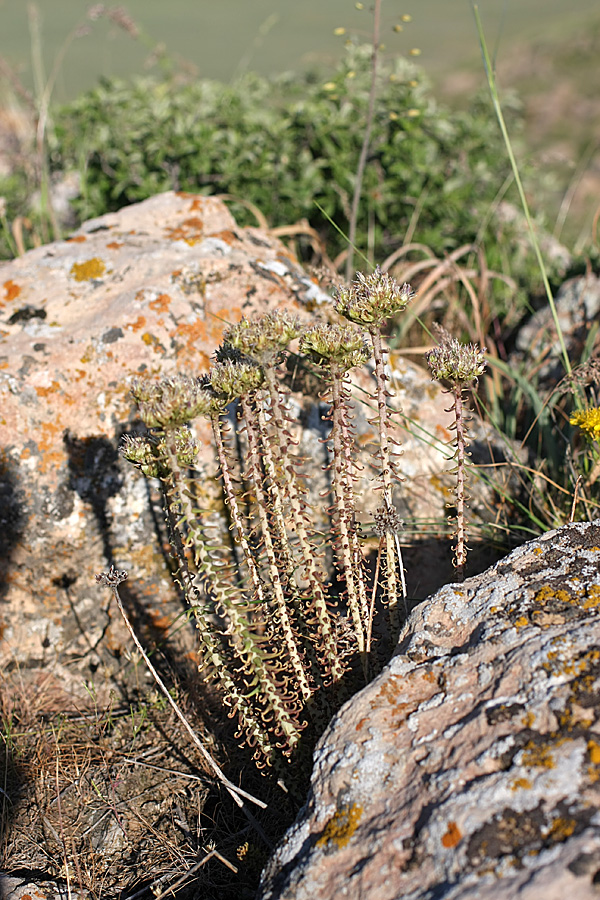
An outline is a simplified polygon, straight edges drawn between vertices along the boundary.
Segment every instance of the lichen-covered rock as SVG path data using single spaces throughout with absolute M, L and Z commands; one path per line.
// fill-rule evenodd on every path
M 264 872 L 260 900 L 330 900 L 340 897 L 373 900 L 557 900 L 570 897 L 586 900 L 597 897 L 600 869 L 600 520 L 563 527 L 523 546 L 488 571 L 459 585 L 447 585 L 413 611 L 401 636 L 395 657 L 381 675 L 339 711 L 317 746 L 309 801 Z
M 87 223 L 68 240 L 46 245 L 0 267 L 0 563 L 3 588 L 0 598 L 0 658 L 47 666 L 62 661 L 54 671 L 59 682 L 68 674 L 64 668 L 85 657 L 87 667 L 97 665 L 92 648 L 117 642 L 108 593 L 96 587 L 93 575 L 114 561 L 132 572 L 131 599 L 142 604 L 155 638 L 176 615 L 164 546 L 155 536 L 159 507 L 149 503 L 148 483 L 118 455 L 119 438 L 136 417 L 128 386 L 133 376 L 161 377 L 182 369 L 196 375 L 206 370 L 227 324 L 275 308 L 289 308 L 307 317 L 309 308 L 325 297 L 280 242 L 255 229 L 239 229 L 223 203 L 214 198 L 169 192 Z M 208 428 L 200 437 L 209 442 Z
M 52 669 L 59 685 L 78 672 L 77 689 L 83 697 L 83 678 L 98 666 L 101 647 L 117 651 L 129 641 L 111 610 L 110 593 L 95 586 L 94 575 L 112 563 L 129 571 L 129 609 L 138 609 L 138 623 L 149 641 L 164 637 L 166 626 L 181 614 L 181 603 L 172 590 L 159 497 L 144 478 L 118 455 L 120 436 L 135 427 L 136 411 L 128 391 L 132 376 L 159 378 L 181 370 L 196 375 L 207 370 L 227 324 L 277 308 L 288 308 L 307 321 L 322 313 L 328 299 L 279 241 L 259 229 L 239 229 L 223 203 L 215 198 L 169 192 L 84 224 L 70 239 L 44 246 L 0 267 L 0 569 L 4 586 L 0 601 L 0 660 Z M 407 481 L 396 497 L 406 523 L 408 543 L 424 528 L 429 536 L 405 555 L 410 595 L 423 596 L 452 576 L 450 540 L 432 534 L 432 521 L 445 530 L 450 481 L 444 474 L 451 465 L 445 444 L 452 436 L 445 398 L 426 372 L 396 353 L 391 356 L 392 387 L 403 412 L 400 422 L 403 451 L 398 468 Z M 325 431 L 317 383 L 305 407 L 295 398 L 301 452 L 308 460 L 315 516 L 325 517 L 328 504 L 318 493 L 327 486 Z M 358 487 L 362 512 L 368 524 L 380 500 L 374 488 L 368 447 L 375 434 L 368 392 L 373 390 L 373 376 L 366 369 L 355 374 L 356 428 L 364 465 L 364 480 Z M 210 431 L 199 421 L 195 429 L 204 449 L 198 488 L 204 506 L 220 503 Z M 484 516 L 494 497 L 473 489 L 473 510 Z

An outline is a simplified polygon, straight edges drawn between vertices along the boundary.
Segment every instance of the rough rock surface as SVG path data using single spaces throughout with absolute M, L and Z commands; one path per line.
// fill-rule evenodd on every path
M 254 229 L 239 229 L 224 204 L 216 199 L 170 192 L 87 223 L 68 240 L 47 245 L 0 267 L 0 541 L 3 590 L 0 622 L 0 656 L 46 667 L 62 660 L 54 670 L 59 683 L 67 675 L 65 668 L 85 657 L 87 669 L 98 664 L 96 650 L 101 644 L 115 651 L 120 631 L 111 618 L 109 594 L 95 586 L 93 575 L 114 561 L 135 579 L 130 606 L 145 607 L 144 617 L 156 637 L 176 614 L 163 545 L 156 535 L 157 505 L 149 503 L 148 483 L 118 457 L 119 436 L 131 427 L 136 414 L 127 389 L 132 376 L 160 377 L 181 370 L 204 372 L 228 322 L 278 307 L 287 307 L 308 316 L 307 307 L 324 298 L 280 242 Z
M 12 877 L 0 873 L 0 897 L 4 900 L 84 900 L 89 896 L 88 892 L 70 891 L 70 885 L 58 883 L 54 881 L 34 882 L 25 877 Z
M 169 192 L 87 223 L 68 240 L 44 246 L 0 267 L 0 561 L 4 585 L 0 613 L 0 658 L 47 667 L 51 662 L 59 684 L 66 675 L 65 666 L 96 666 L 100 646 L 119 649 L 119 622 L 111 617 L 110 595 L 97 587 L 92 576 L 112 563 L 129 570 L 130 609 L 136 608 L 154 636 L 164 636 L 164 626 L 181 611 L 174 596 L 155 522 L 162 516 L 145 480 L 117 455 L 120 436 L 134 425 L 135 411 L 127 389 L 133 375 L 158 377 L 178 371 L 205 372 L 226 324 L 270 309 L 288 307 L 307 320 L 327 297 L 305 274 L 283 244 L 256 228 L 239 229 L 223 203 L 217 199 Z M 400 514 L 427 523 L 444 520 L 447 484 L 442 476 L 449 465 L 439 447 L 451 437 L 444 399 L 425 371 L 398 357 L 394 359 L 394 385 L 409 423 L 400 467 L 410 481 Z M 407 562 L 422 597 L 451 574 L 450 543 L 444 539 L 440 567 Z M 323 432 L 317 406 L 305 419 L 305 449 L 320 471 Z M 370 410 L 363 405 L 356 422 L 363 443 L 368 440 Z M 364 496 L 374 510 L 378 502 L 369 485 L 367 469 Z M 214 470 L 207 461 L 205 486 L 210 487 Z M 209 433 L 199 431 L 211 458 Z M 430 543 L 416 553 L 433 553 Z
M 260 900 L 331 900 L 340 896 L 368 900 L 562 900 L 566 897 L 590 900 L 600 891 L 600 522 L 565 526 L 523 546 L 486 572 L 459 585 L 449 584 L 414 610 L 400 638 L 397 654 L 381 675 L 340 710 L 316 748 L 310 799 L 264 872 Z
M 556 310 L 561 331 L 570 360 L 575 367 L 584 356 L 584 350 L 590 339 L 590 334 L 595 327 L 600 311 L 600 279 L 592 273 L 567 280 L 561 286 L 556 296 Z M 516 342 L 516 351 L 512 356 L 511 363 L 522 366 L 524 362 L 536 371 L 540 386 L 546 390 L 554 390 L 557 382 L 564 376 L 564 365 L 561 360 L 561 347 L 551 310 L 546 303 L 520 330 Z M 593 347 L 589 347 L 586 357 L 592 354 Z M 594 347 L 598 344 L 595 338 Z

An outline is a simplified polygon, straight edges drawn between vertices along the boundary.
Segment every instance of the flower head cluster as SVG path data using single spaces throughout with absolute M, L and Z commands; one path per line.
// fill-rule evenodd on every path
M 362 334 L 350 326 L 343 326 L 323 323 L 315 325 L 306 332 L 300 342 L 300 352 L 308 356 L 318 365 L 330 368 L 336 368 L 338 372 L 347 371 L 356 366 L 364 364 L 371 356 L 370 350 Z
M 401 287 L 394 278 L 377 267 L 373 273 L 367 276 L 357 272 L 355 281 L 348 287 L 339 286 L 335 296 L 335 307 L 338 312 L 351 321 L 366 328 L 381 326 L 385 321 L 406 308 L 414 294 L 409 284 L 404 283 Z
M 167 469 L 165 461 L 165 436 L 158 438 L 154 435 L 138 436 L 124 435 L 120 449 L 121 455 L 139 469 L 148 477 L 160 477 Z M 188 429 L 184 427 L 175 428 L 171 433 L 174 438 L 174 446 L 178 461 L 183 465 L 189 466 L 193 464 L 200 448 Z
M 429 351 L 426 355 L 427 362 L 433 378 L 437 380 L 450 382 L 453 386 L 467 385 L 476 380 L 485 371 L 485 350 L 474 344 L 463 344 L 457 340 L 449 337 L 443 339 L 439 346 Z
M 234 348 L 244 356 L 256 362 L 267 366 L 275 364 L 281 352 L 286 349 L 291 341 L 298 337 L 301 331 L 300 321 L 286 311 L 275 311 L 266 314 L 259 319 L 251 321 L 244 318 L 237 324 L 227 329 L 224 334 L 224 343 Z
M 374 514 L 374 525 L 376 533 L 381 537 L 386 534 L 396 535 L 400 533 L 404 524 L 395 507 L 387 508 L 383 506 L 377 508 Z
M 592 440 L 600 440 L 600 408 L 596 407 L 592 407 L 584 411 L 580 411 L 573 413 L 570 419 L 570 424 L 576 426 L 581 429 L 588 438 Z
M 131 393 L 137 403 L 140 416 L 148 428 L 167 428 L 180 426 L 201 415 L 206 415 L 210 407 L 210 397 L 204 389 L 200 379 L 180 374 L 165 378 L 158 382 L 152 382 L 136 379 L 132 382 Z
M 234 362 L 229 359 L 216 364 L 210 371 L 210 380 L 213 391 L 228 403 L 238 397 L 256 390 L 261 386 L 264 380 L 264 375 L 261 367 L 249 362 Z

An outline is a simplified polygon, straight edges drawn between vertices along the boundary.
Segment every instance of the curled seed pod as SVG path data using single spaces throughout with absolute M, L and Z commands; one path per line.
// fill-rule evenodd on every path
M 224 334 L 224 342 L 246 357 L 266 366 L 273 365 L 277 360 L 282 351 L 286 349 L 291 341 L 298 337 L 302 329 L 298 318 L 285 311 L 275 311 L 268 313 L 256 320 L 250 320 L 243 318 L 240 322 L 226 330 Z
M 404 283 L 401 287 L 394 278 L 377 267 L 373 273 L 367 276 L 357 272 L 355 281 L 348 287 L 340 286 L 335 293 L 335 310 L 351 321 L 366 328 L 379 327 L 388 319 L 406 308 L 414 294 L 409 284 Z
M 234 363 L 229 360 L 215 365 L 210 372 L 210 380 L 213 391 L 225 399 L 227 403 L 238 397 L 258 389 L 262 385 L 264 378 L 262 370 L 256 365 L 248 362 Z
M 300 344 L 300 352 L 308 356 L 320 366 L 329 367 L 333 365 L 340 371 L 347 371 L 356 366 L 364 364 L 371 357 L 371 351 L 362 334 L 350 326 L 344 326 L 323 323 L 314 326 L 308 330 L 302 338 Z
M 175 427 L 185 424 L 195 418 L 209 413 L 211 400 L 199 378 L 178 374 L 154 383 L 135 379 L 131 387 L 131 392 L 138 406 L 140 416 L 148 428 L 159 428 Z

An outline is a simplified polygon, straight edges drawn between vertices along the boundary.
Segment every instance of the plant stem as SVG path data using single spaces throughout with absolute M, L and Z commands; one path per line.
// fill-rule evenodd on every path
M 453 392 L 456 432 L 456 444 L 457 480 L 456 496 L 457 522 L 455 556 L 455 564 L 457 575 L 460 581 L 464 580 L 466 559 L 467 555 L 466 538 L 465 509 L 466 499 L 465 486 L 466 444 L 462 385 L 453 386 Z

